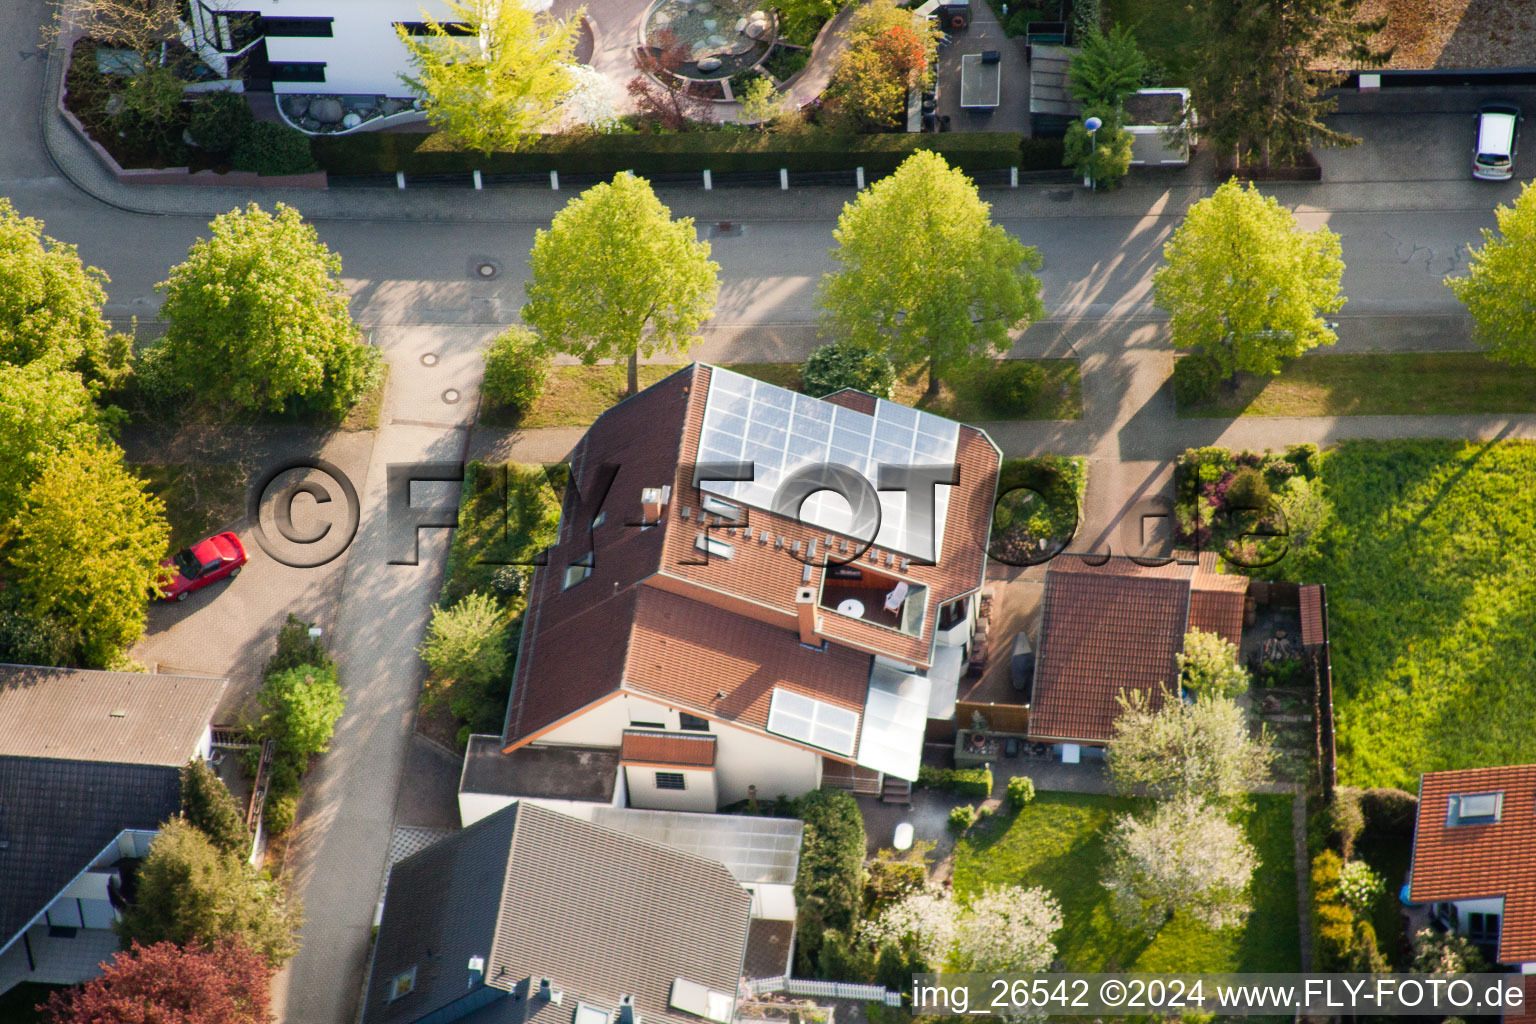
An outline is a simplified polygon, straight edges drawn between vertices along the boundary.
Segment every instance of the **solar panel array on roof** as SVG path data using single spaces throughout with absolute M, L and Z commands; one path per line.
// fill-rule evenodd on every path
M 877 486 L 879 466 L 949 466 L 955 463 L 959 433 L 958 423 L 885 400 L 877 400 L 873 416 L 796 393 L 720 368 L 713 368 L 698 452 L 698 462 L 751 462 L 756 470 L 753 481 L 718 481 L 701 483 L 701 489 L 771 512 L 775 492 L 785 478 L 804 466 L 828 463 L 849 467 Z M 883 547 L 922 557 L 925 545 L 907 534 L 906 495 L 903 491 L 881 491 L 881 524 L 874 542 Z M 825 491 L 812 495 L 801 508 L 801 521 L 837 533 L 852 534 L 852 514 L 847 502 L 835 493 Z M 936 486 L 934 558 L 940 555 L 951 486 Z
M 767 726 L 768 731 L 845 756 L 852 755 L 855 747 L 860 717 L 856 712 L 776 686 L 771 697 Z
M 646 841 L 721 862 L 740 883 L 792 884 L 796 879 L 804 823 L 796 819 L 646 810 L 600 806 L 592 808 L 590 819 L 596 824 L 625 832 Z

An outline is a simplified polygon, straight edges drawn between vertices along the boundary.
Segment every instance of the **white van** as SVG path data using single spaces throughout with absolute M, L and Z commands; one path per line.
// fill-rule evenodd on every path
M 1477 117 L 1477 130 L 1473 169 L 1473 177 L 1485 180 L 1509 180 L 1513 175 L 1513 163 L 1516 152 L 1518 123 L 1523 119 L 1519 108 L 1511 103 L 1485 103 L 1479 110 Z

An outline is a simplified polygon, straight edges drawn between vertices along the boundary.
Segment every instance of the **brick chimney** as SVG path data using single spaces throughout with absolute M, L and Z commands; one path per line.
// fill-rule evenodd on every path
M 803 586 L 797 589 L 795 601 L 797 613 L 800 642 L 808 646 L 820 646 L 822 639 L 819 634 L 818 612 L 816 606 L 816 590 L 809 586 Z
M 643 521 L 648 524 L 660 522 L 662 511 L 670 499 L 671 487 L 669 486 L 643 488 L 641 496 Z

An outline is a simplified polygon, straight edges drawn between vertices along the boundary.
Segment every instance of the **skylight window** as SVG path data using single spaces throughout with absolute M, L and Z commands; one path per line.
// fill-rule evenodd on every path
M 391 981 L 389 999 L 392 1002 L 414 991 L 417 971 L 417 967 L 413 965 L 410 969 L 395 976 Z
M 782 688 L 775 688 L 771 699 L 767 728 L 769 732 L 846 756 L 851 756 L 855 748 L 860 715 L 856 712 Z
M 1466 794 L 1453 794 L 1448 800 L 1447 822 L 1448 826 L 1496 823 L 1501 819 L 1503 791 Z
M 756 476 L 752 481 L 699 481 L 702 490 L 769 512 L 781 481 L 805 466 L 831 463 L 851 468 L 878 486 L 879 466 L 951 466 L 956 459 L 960 426 L 952 421 L 889 401 L 877 400 L 873 416 L 806 396 L 718 368 L 713 368 L 700 441 L 698 462 L 751 462 Z M 881 547 L 923 557 L 925 546 L 918 537 L 908 536 L 906 518 L 907 495 L 901 491 L 880 491 L 881 524 L 875 540 Z M 847 500 L 832 491 L 813 493 L 800 510 L 801 521 L 831 532 L 851 535 L 854 524 Z M 951 486 L 936 486 L 934 556 L 940 555 Z
M 697 537 L 695 547 L 699 550 L 704 551 L 711 555 L 726 559 L 732 559 L 734 552 L 732 544 L 710 537 L 705 533 L 701 533 Z

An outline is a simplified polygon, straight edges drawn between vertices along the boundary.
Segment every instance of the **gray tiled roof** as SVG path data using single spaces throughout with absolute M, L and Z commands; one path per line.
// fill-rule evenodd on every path
M 128 764 L 153 764 L 181 767 L 194 755 L 228 681 L 214 678 L 9 665 L 0 665 L 0 755 Z
M 469 992 L 468 958 L 485 956 L 487 985 L 512 991 L 530 978 L 547 977 L 566 995 L 560 1008 L 525 998 L 526 988 L 473 1015 L 476 1022 L 518 1022 L 534 1015 L 553 1024 L 570 1024 L 577 1001 L 614 1011 L 622 995 L 633 995 L 636 1010 L 647 1020 L 699 1024 L 702 1020 L 669 1007 L 672 982 L 679 977 L 734 995 L 741 978 L 750 916 L 750 896 L 721 864 L 643 841 L 636 837 L 531 804 L 516 803 L 393 867 L 367 995 L 363 1024 L 409 1024 Z M 415 966 L 415 992 L 388 1003 L 391 979 Z
M 161 766 L 109 764 L 39 758 L 0 756 L 0 861 L 0 948 L 4 945 L 71 882 L 123 830 L 153 830 L 180 810 L 179 769 Z

